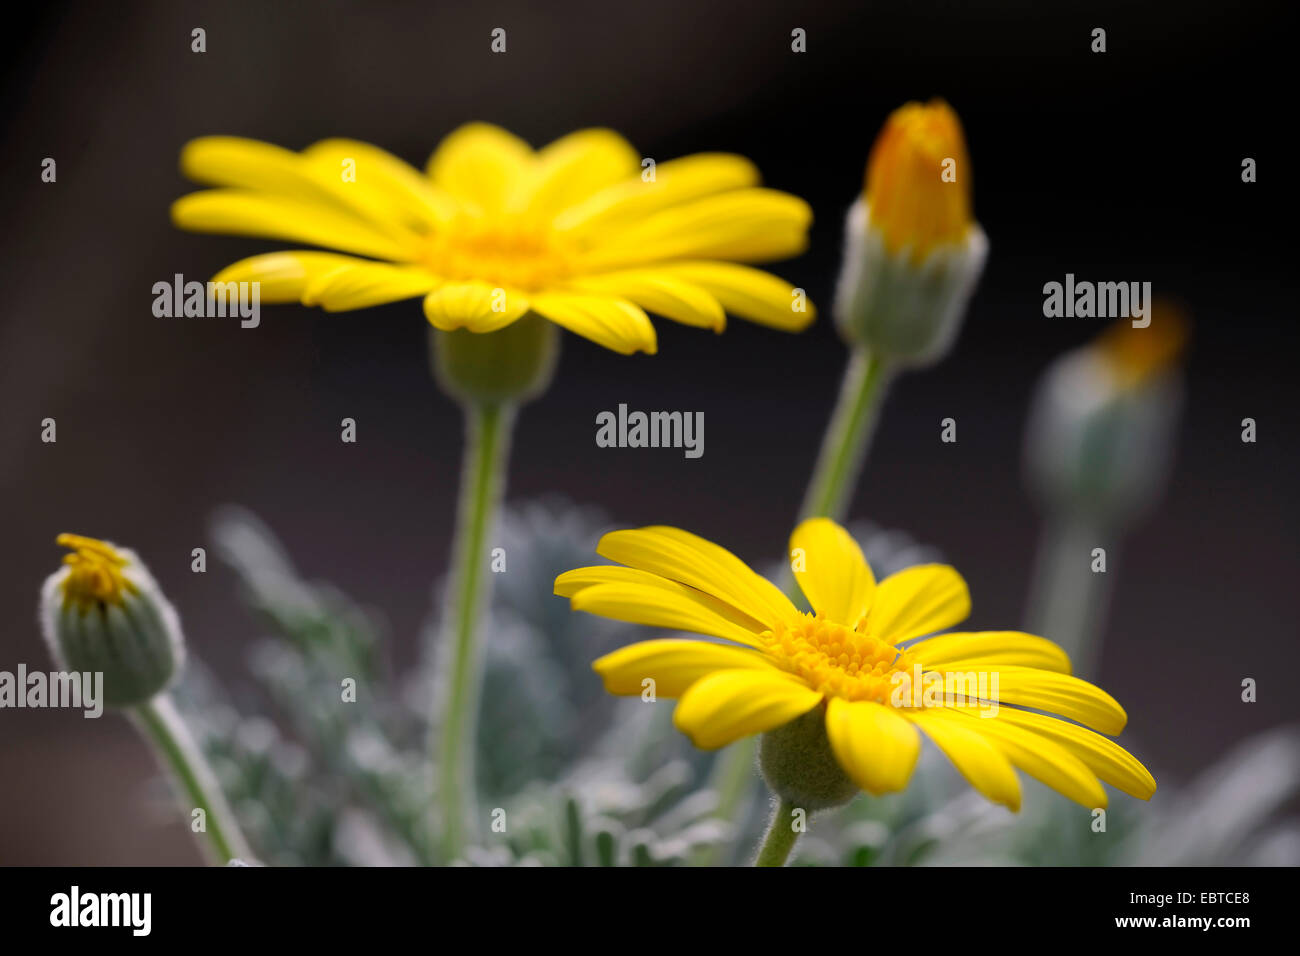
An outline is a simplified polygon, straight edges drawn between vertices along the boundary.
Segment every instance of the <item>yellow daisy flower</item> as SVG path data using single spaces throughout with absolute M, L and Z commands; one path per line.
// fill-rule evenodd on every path
M 937 564 L 908 568 L 877 583 L 857 544 L 843 528 L 827 518 L 801 522 L 789 541 L 798 583 L 815 613 L 801 613 L 782 591 L 723 548 L 680 529 L 656 526 L 604 535 L 597 552 L 623 566 L 587 566 L 557 578 L 555 592 L 571 599 L 572 608 L 620 620 L 714 636 L 728 644 L 675 638 L 639 642 L 598 659 L 593 665 L 612 694 L 641 695 L 652 679 L 655 695 L 678 699 L 674 722 L 699 748 L 716 749 L 750 734 L 772 732 L 806 716 L 822 725 L 833 759 L 856 787 L 876 795 L 904 789 L 913 773 L 923 732 L 948 757 L 973 787 L 990 800 L 1018 811 L 1021 798 L 1017 767 L 1087 808 L 1105 807 L 1108 801 L 1099 779 L 1144 800 L 1154 793 L 1156 782 L 1138 760 L 1101 734 L 1117 735 L 1127 722 L 1124 710 L 1103 690 L 1070 675 L 1070 663 L 1061 648 L 1041 637 L 1010 631 L 934 634 L 963 620 L 971 607 L 966 583 L 953 568 Z M 954 703 L 952 697 L 973 673 L 996 679 L 998 694 Z M 928 691 L 919 694 L 918 674 Z
M 742 264 L 792 257 L 804 250 L 812 211 L 797 196 L 759 187 L 758 169 L 742 156 L 718 153 L 694 155 L 643 167 L 642 158 L 620 135 L 602 128 L 577 131 L 537 151 L 508 131 L 474 122 L 445 137 L 422 173 L 378 147 L 351 140 L 327 139 L 297 153 L 255 140 L 205 136 L 184 146 L 181 168 L 193 180 L 218 187 L 183 197 L 172 206 L 172 219 L 180 228 L 299 242 L 337 252 L 287 251 L 254 256 L 223 269 L 213 282 L 259 281 L 262 302 L 300 302 L 335 312 L 423 296 L 425 315 L 437 329 L 492 332 L 532 312 L 619 353 L 655 352 L 656 336 L 645 310 L 682 323 L 722 331 L 726 312 L 783 330 L 801 330 L 816 316 L 787 282 Z

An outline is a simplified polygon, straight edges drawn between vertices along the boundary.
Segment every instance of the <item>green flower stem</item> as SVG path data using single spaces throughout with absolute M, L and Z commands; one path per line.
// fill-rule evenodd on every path
M 450 662 L 442 701 L 444 709 L 439 721 L 438 786 L 442 827 L 442 844 L 446 863 L 458 858 L 473 831 L 474 779 L 473 748 L 479 708 L 481 659 L 478 629 L 486 601 L 488 537 L 504 491 L 504 476 L 515 406 L 509 403 L 469 401 L 465 403 L 467 436 L 452 567 L 452 588 L 445 633 L 452 640 Z
M 128 711 L 134 722 L 154 748 L 158 758 L 172 775 L 184 798 L 187 820 L 193 809 L 203 809 L 208 856 L 223 865 L 233 859 L 252 860 L 252 853 L 218 784 L 215 775 L 200 751 L 169 695 L 163 693 Z
M 1094 678 L 1100 655 L 1103 627 L 1110 602 L 1112 573 L 1093 573 L 1091 551 L 1105 545 L 1110 561 L 1115 558 L 1114 535 L 1108 534 L 1100 523 L 1083 517 L 1058 516 L 1050 519 L 1043 533 L 1035 568 L 1026 615 L 1026 626 L 1031 633 L 1049 636 L 1069 654 L 1075 675 L 1088 679 Z
M 792 826 L 792 817 L 795 806 L 791 801 L 783 799 L 778 802 L 769 826 L 754 863 L 755 867 L 779 867 L 784 866 L 799 836 Z
M 888 374 L 886 363 L 861 347 L 853 347 L 842 383 L 840 395 L 827 430 L 800 512 L 800 519 L 826 516 L 843 523 L 850 497 L 865 460 Z
M 848 503 L 866 457 L 889 372 L 885 363 L 862 347 L 853 347 L 836 406 L 824 436 L 822 446 L 799 515 L 799 520 L 824 515 L 842 523 L 845 519 Z M 757 743 L 757 738 L 748 737 L 730 746 L 717 762 L 711 785 L 719 796 L 716 818 L 734 821 L 752 792 Z M 701 850 L 695 859 L 701 866 L 718 863 L 714 849 Z M 792 598 L 796 598 L 796 586 L 787 562 L 784 589 Z

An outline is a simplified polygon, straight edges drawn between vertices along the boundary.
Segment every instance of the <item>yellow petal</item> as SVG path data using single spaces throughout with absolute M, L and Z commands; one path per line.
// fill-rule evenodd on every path
M 794 531 L 789 542 L 793 567 L 804 569 L 795 571 L 796 580 L 814 610 L 824 615 L 830 620 L 852 628 L 867 611 L 871 604 L 876 585 L 874 577 L 858 545 L 844 528 L 828 518 L 811 518 L 802 522 Z
M 526 197 L 527 209 L 539 215 L 549 217 L 636 173 L 640 165 L 640 156 L 622 136 L 608 129 L 588 129 L 572 133 L 553 142 L 538 152 L 536 170 Z
M 502 289 L 485 282 L 447 283 L 428 294 L 424 301 L 424 312 L 431 324 L 442 331 L 451 331 L 462 328 L 478 333 L 492 332 L 511 324 L 527 312 L 530 304 L 527 296 L 518 291 Z
M 554 583 L 554 594 L 563 597 L 571 597 L 586 588 L 600 584 L 617 583 L 643 584 L 649 586 L 662 582 L 679 588 L 683 587 L 659 576 L 635 569 L 616 565 L 599 565 L 579 568 L 558 575 Z M 690 589 L 704 598 L 708 596 Z M 723 606 L 718 602 L 717 607 Z
M 351 160 L 356 164 L 356 183 L 347 185 L 358 185 L 382 198 L 389 217 L 405 219 L 409 224 L 433 228 L 451 221 L 457 213 L 459 205 L 451 195 L 439 189 L 419 170 L 388 152 L 370 144 L 350 139 L 332 138 L 317 142 L 303 151 L 303 157 L 320 171 L 340 178 L 344 161 Z
M 1005 755 L 986 738 L 975 730 L 955 721 L 938 709 L 905 709 L 898 712 L 921 728 L 950 760 L 958 770 L 973 787 L 991 801 L 1006 806 L 1015 811 L 1019 811 L 1021 796 L 1020 784 L 1012 765 Z
M 753 631 L 739 625 L 716 611 L 706 602 L 697 598 L 698 592 L 661 579 L 653 584 L 626 582 L 615 582 L 593 585 L 577 591 L 570 600 L 572 609 L 627 622 L 709 635 L 757 647 L 758 642 Z
M 650 270 L 634 270 L 582 277 L 569 282 L 569 288 L 581 293 L 625 299 L 646 310 L 684 324 L 712 329 L 720 333 L 725 327 L 725 314 L 719 301 L 696 285 Z
M 338 267 L 317 277 L 307 284 L 302 295 L 303 305 L 318 305 L 330 312 L 354 310 L 425 295 L 439 285 L 439 280 L 427 272 L 418 268 L 359 261 L 338 265 Z
M 719 192 L 755 186 L 759 183 L 758 169 L 748 159 L 734 154 L 704 153 L 680 158 L 657 164 L 653 181 L 644 180 L 641 173 L 601 190 L 582 202 L 562 212 L 554 221 L 555 229 L 588 232 L 641 218 L 652 212 Z
M 919 754 L 920 738 L 914 727 L 892 709 L 872 701 L 851 702 L 840 698 L 831 698 L 827 704 L 826 730 L 836 760 L 854 782 L 865 791 L 874 795 L 903 790 L 909 782 Z
M 920 641 L 909 646 L 908 650 L 926 667 L 954 662 L 982 662 L 986 666 L 993 664 L 1019 665 L 1070 674 L 1071 666 L 1068 656 L 1058 645 L 1041 637 L 1016 631 L 987 631 L 983 632 L 952 632 Z
M 1116 743 L 1086 728 L 1054 717 L 1001 706 L 994 721 L 1025 729 L 1060 744 L 1069 750 L 1102 780 L 1139 799 L 1149 799 L 1157 789 L 1156 782 L 1148 770 L 1132 755 Z
M 180 158 L 181 171 L 187 178 L 209 185 L 234 187 L 287 194 L 318 193 L 320 188 L 304 175 L 299 154 L 281 147 L 253 139 L 228 136 L 203 136 L 187 142 L 182 148 Z
M 956 662 L 943 665 L 943 676 L 932 685 L 948 694 L 972 696 L 969 677 L 962 678 L 967 687 L 958 687 L 955 679 L 950 679 L 949 674 L 986 674 L 991 693 L 993 675 L 997 676 L 997 699 L 999 703 L 1035 708 L 1075 720 L 1106 734 L 1118 735 L 1128 721 L 1124 710 L 1112 696 L 1094 685 L 1069 675 L 1035 668 L 1006 665 L 992 665 L 987 662 Z
M 823 696 L 784 672 L 746 669 L 718 671 L 695 682 L 683 694 L 674 714 L 674 725 L 688 735 L 696 746 L 705 749 L 717 749 L 745 736 L 770 730 L 783 725 L 807 712 L 821 702 Z
M 216 283 L 235 282 L 258 282 L 260 302 L 267 304 L 299 302 L 306 287 L 311 281 L 342 266 L 352 264 L 368 264 L 369 261 L 339 254 L 310 251 L 288 251 L 263 254 L 242 259 L 224 268 L 211 281 Z
M 217 189 L 190 194 L 175 201 L 171 208 L 173 223 L 180 228 L 193 231 L 278 239 L 299 242 L 394 261 L 408 261 L 416 257 L 413 248 L 343 210 L 307 200 L 229 189 Z
M 694 534 L 668 526 L 650 526 L 641 529 L 610 532 L 603 536 L 597 546 L 597 552 L 607 559 L 650 572 L 710 594 L 755 621 L 757 630 L 773 630 L 777 623 L 791 621 L 799 617 L 799 612 L 782 592 L 729 551 Z
M 596 660 L 591 666 L 602 678 L 607 692 L 628 696 L 640 696 L 646 688 L 643 683 L 647 678 L 654 681 L 653 691 L 656 696 L 670 699 L 679 697 L 696 681 L 719 670 L 740 670 L 749 669 L 782 673 L 762 655 L 754 651 L 700 641 L 676 639 L 664 639 L 642 642 L 619 649 Z
M 427 172 L 435 185 L 463 203 L 467 203 L 484 212 L 498 212 L 504 209 L 517 191 L 529 182 L 535 162 L 534 150 L 519 138 L 496 126 L 484 123 L 469 123 L 455 130 L 443 140 L 428 162 Z
M 992 718 L 981 717 L 969 710 L 944 710 L 937 712 L 959 720 L 974 722 L 976 731 L 982 734 L 1016 766 L 1057 792 L 1089 809 L 1107 807 L 1107 797 L 1096 776 L 1084 763 L 1065 748 L 1036 734 Z
M 794 256 L 805 249 L 812 211 L 801 198 L 768 189 L 743 189 L 711 196 L 662 210 L 634 223 L 588 253 L 584 260 L 590 269 L 601 271 L 653 261 L 686 258 L 714 258 L 756 262 Z
M 617 565 L 601 565 L 575 569 L 561 574 L 555 579 L 554 594 L 565 597 L 572 597 L 587 588 L 601 584 L 627 584 L 658 588 L 673 596 L 686 597 L 741 628 L 753 634 L 761 634 L 766 628 L 753 618 L 738 611 L 730 605 L 700 590 L 680 584 L 654 573 Z
M 931 564 L 912 567 L 889 576 L 879 583 L 871 611 L 871 628 L 873 634 L 891 643 L 895 643 L 944 629 L 965 619 L 970 611 L 969 593 L 965 582 L 954 568 L 944 565 Z
M 677 277 L 699 287 L 715 297 L 728 313 L 766 326 L 792 332 L 801 331 L 814 321 L 817 313 L 814 305 L 804 297 L 796 298 L 794 286 L 784 280 L 758 269 L 730 263 L 695 261 L 664 263 L 656 266 L 656 273 Z M 796 311 L 794 307 L 802 302 L 806 311 Z
M 534 311 L 568 330 L 621 354 L 631 354 L 638 351 L 654 354 L 658 347 L 654 328 L 642 309 L 623 299 L 558 293 L 540 293 L 531 297 Z
M 225 136 L 209 136 L 192 140 L 182 148 L 181 171 L 194 181 L 266 194 L 322 207 L 326 211 L 345 212 L 398 240 L 410 239 L 412 226 L 420 224 L 410 216 L 411 206 L 396 205 L 370 181 L 359 178 L 355 181 L 344 180 L 342 165 L 325 166 L 300 154 L 257 140 Z

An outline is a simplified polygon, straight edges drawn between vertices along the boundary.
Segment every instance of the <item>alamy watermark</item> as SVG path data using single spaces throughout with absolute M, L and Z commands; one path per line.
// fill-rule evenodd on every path
M 684 448 L 685 458 L 700 458 L 704 452 L 704 412 L 658 411 L 654 412 L 630 411 L 625 403 L 620 403 L 617 412 L 601 410 L 596 417 L 596 445 L 602 448 L 619 447 Z
M 1150 323 L 1152 293 L 1151 282 L 1106 282 L 1076 281 L 1073 273 L 1067 273 L 1064 283 L 1051 281 L 1043 286 L 1044 301 L 1043 315 L 1050 318 L 1130 318 L 1134 328 L 1146 328 Z
M 54 927 L 130 927 L 134 936 L 148 936 L 151 931 L 151 892 L 116 893 L 82 893 L 78 885 L 72 885 L 69 893 L 57 893 L 51 896 L 50 925 Z
M 177 273 L 172 282 L 160 281 L 151 287 L 154 295 L 153 314 L 157 317 L 207 317 L 214 318 L 239 317 L 241 328 L 256 328 L 260 323 L 260 282 L 214 282 L 185 281 L 183 275 Z
M 48 672 L 36 671 L 28 672 L 25 664 L 19 664 L 16 672 L 0 671 L 0 708 L 61 708 L 84 709 L 84 718 L 99 718 L 103 712 L 103 672 L 54 671 Z
M 999 675 L 998 671 L 923 672 L 922 667 L 916 663 L 911 674 L 900 671 L 892 675 L 891 682 L 894 686 L 891 695 L 891 705 L 902 708 L 967 707 L 977 709 L 981 718 L 995 717 L 999 709 Z

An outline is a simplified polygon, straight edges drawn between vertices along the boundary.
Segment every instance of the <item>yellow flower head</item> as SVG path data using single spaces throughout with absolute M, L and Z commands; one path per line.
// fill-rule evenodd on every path
M 129 563 L 128 558 L 107 542 L 87 537 L 67 533 L 57 536 L 56 544 L 72 549 L 72 553 L 65 555 L 62 562 L 71 569 L 62 584 L 64 602 L 74 604 L 82 613 L 97 604 L 123 605 L 125 595 L 138 593 L 136 586 L 124 576 L 123 570 Z
M 656 340 L 646 309 L 678 322 L 721 331 L 726 313 L 794 332 L 812 322 L 816 312 L 784 281 L 741 264 L 795 256 L 804 249 L 812 212 L 800 198 L 760 187 L 757 169 L 742 156 L 706 153 L 655 164 L 645 160 L 618 134 L 604 129 L 579 130 L 537 151 L 502 128 L 476 122 L 457 129 L 444 140 L 421 172 L 373 145 L 342 139 L 323 140 L 298 153 L 244 138 L 204 137 L 185 145 L 181 167 L 191 179 L 219 187 L 183 197 L 172 206 L 173 221 L 183 229 L 279 239 L 337 251 L 281 251 L 239 261 L 215 277 L 216 282 L 259 281 L 261 302 L 299 302 L 341 312 L 421 296 L 428 321 L 442 330 L 496 331 L 532 312 L 620 353 L 655 352 Z
M 856 542 L 833 520 L 807 519 L 793 533 L 790 544 L 797 581 L 815 612 L 801 613 L 781 591 L 723 548 L 677 528 L 655 527 L 607 533 L 596 550 L 620 565 L 588 567 L 564 573 L 556 580 L 555 593 L 570 598 L 573 608 L 624 621 L 709 635 L 727 643 L 680 639 L 649 640 L 614 651 L 593 664 L 611 693 L 640 696 L 650 678 L 658 696 L 678 699 L 674 722 L 700 748 L 718 748 L 750 734 L 773 731 L 815 711 L 839 768 L 859 787 L 873 794 L 902 790 L 911 778 L 923 731 L 981 794 L 1016 811 L 1020 804 L 1019 768 L 1088 808 L 1107 806 L 1099 779 L 1145 800 L 1156 790 L 1153 778 L 1133 756 L 1101 734 L 1119 734 L 1127 720 L 1123 709 L 1103 690 L 1072 676 L 1065 652 L 1042 637 L 1011 631 L 933 634 L 966 618 L 970 605 L 966 583 L 952 567 L 931 564 L 906 569 L 877 583 Z
M 911 102 L 895 110 L 886 121 L 871 150 L 866 171 L 864 195 L 872 224 L 883 234 L 886 249 L 892 253 L 907 249 L 913 262 L 921 262 L 934 247 L 963 241 L 972 225 L 970 166 L 962 127 L 956 114 L 946 102 L 936 99 L 927 104 Z

